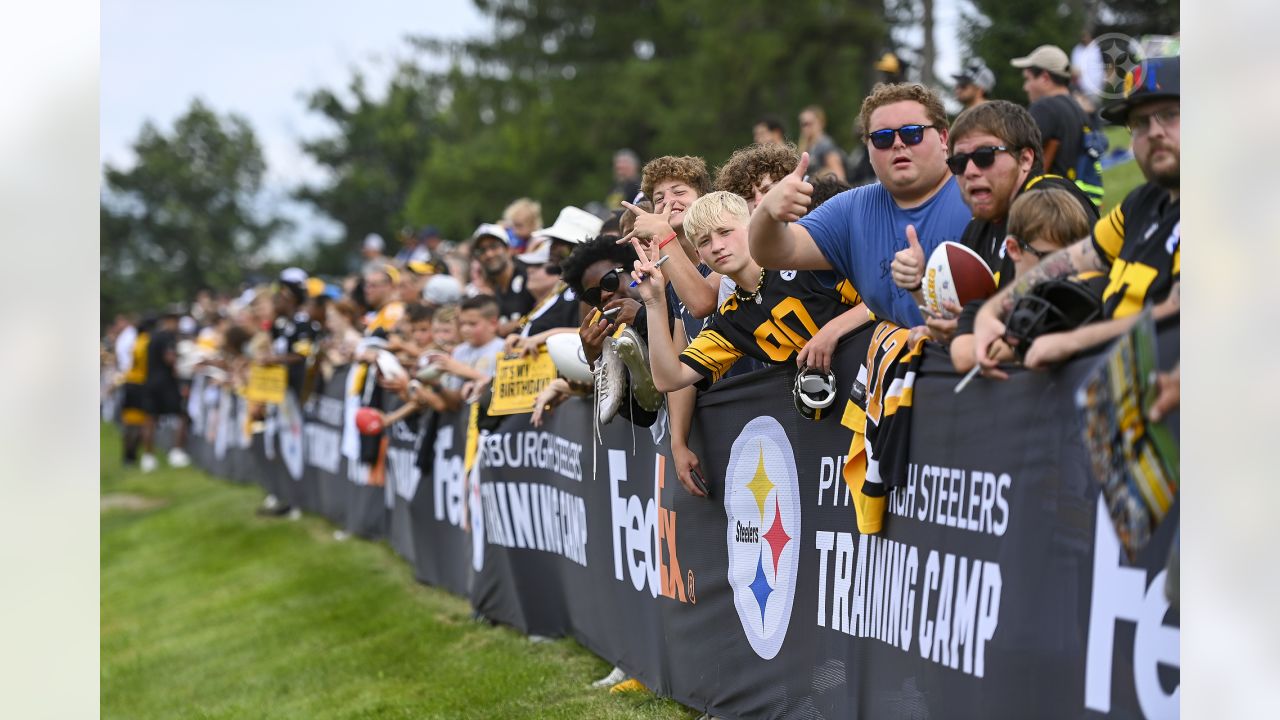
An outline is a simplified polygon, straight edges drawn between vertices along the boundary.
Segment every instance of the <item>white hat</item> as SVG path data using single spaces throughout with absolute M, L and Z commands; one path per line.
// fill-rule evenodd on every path
M 422 296 L 427 303 L 438 306 L 455 303 L 461 299 L 463 290 L 461 283 L 455 278 L 446 274 L 437 274 L 429 277 L 424 285 Z
M 528 252 L 516 256 L 519 261 L 531 266 L 538 266 L 546 264 L 550 261 L 550 247 L 551 243 L 549 239 L 542 238 L 533 241 L 533 248 Z
M 370 233 L 365 238 L 363 242 L 363 249 L 370 250 L 374 250 L 380 252 L 384 249 L 385 245 L 383 238 L 376 233 Z
M 296 267 L 290 267 L 281 271 L 279 278 L 280 282 L 293 285 L 305 285 L 308 280 L 308 276 L 306 272 L 300 268 Z
M 1027 56 L 1013 59 L 1010 63 L 1014 68 L 1029 68 L 1034 67 L 1042 69 L 1060 77 L 1070 77 L 1070 59 L 1064 50 L 1056 46 L 1046 44 L 1038 47 Z
M 586 211 L 573 206 L 566 206 L 560 212 L 554 224 L 550 227 L 536 231 L 532 234 L 532 238 L 551 238 L 574 244 L 581 243 L 598 235 L 603 225 L 603 221 L 599 218 Z
M 470 237 L 473 242 L 481 237 L 488 236 L 501 240 L 504 244 L 508 243 L 508 237 L 506 229 L 502 226 L 494 223 L 482 223 Z

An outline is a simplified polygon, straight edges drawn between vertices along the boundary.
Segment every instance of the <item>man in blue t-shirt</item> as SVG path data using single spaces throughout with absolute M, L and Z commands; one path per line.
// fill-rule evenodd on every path
M 907 247 L 906 228 L 913 225 L 926 256 L 943 241 L 959 241 L 971 215 L 947 166 L 947 118 L 939 97 L 919 84 L 878 84 L 863 102 L 860 117 L 871 162 L 880 182 L 841 193 L 807 215 L 813 187 L 803 179 L 809 161 L 805 157 L 795 171 L 773 186 L 752 215 L 749 238 L 751 254 L 765 269 L 834 270 L 849 279 L 875 316 L 909 328 L 925 323 L 910 293 L 896 286 L 889 271 L 896 253 Z

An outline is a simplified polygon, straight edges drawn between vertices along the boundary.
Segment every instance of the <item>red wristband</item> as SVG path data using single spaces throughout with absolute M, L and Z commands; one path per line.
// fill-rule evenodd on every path
M 660 250 L 677 237 L 677 233 L 673 231 L 668 237 L 660 242 L 658 246 Z

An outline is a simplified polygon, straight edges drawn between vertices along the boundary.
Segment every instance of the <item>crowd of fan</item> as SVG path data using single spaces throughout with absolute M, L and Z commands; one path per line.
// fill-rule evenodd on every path
M 881 83 L 864 100 L 859 117 L 863 149 L 846 155 L 824 134 L 821 108 L 807 107 L 800 115 L 802 149 L 785 141 L 780 122 L 764 119 L 754 127 L 754 143 L 737 151 L 712 174 L 702 157 L 666 156 L 642 163 L 630 150 L 614 155 L 616 184 L 599 214 L 569 206 L 545 228 L 539 203 L 521 198 L 458 244 L 430 229 L 401 232 L 402 248 L 391 258 L 378 235 L 365 239 L 360 273 L 325 279 L 291 267 L 274 280 L 227 296 L 201 290 L 191 303 L 145 318 L 119 317 L 105 335 L 103 354 L 106 388 L 121 388 L 126 460 L 154 470 L 156 417 L 184 415 L 184 387 L 199 368 L 213 382 L 242 387 L 253 365 L 283 365 L 296 397 L 305 398 L 339 367 L 361 368 L 352 391 L 392 393 L 416 407 L 446 412 L 483 398 L 498 356 L 536 353 L 554 335 L 578 336 L 594 382 L 555 381 L 536 400 L 535 425 L 570 395 L 593 395 L 598 423 L 618 417 L 648 428 L 666 414 L 678 477 L 690 494 L 707 494 L 699 460 L 687 442 L 698 394 L 725 377 L 785 363 L 823 376 L 841 340 L 876 323 L 903 330 L 903 348 L 933 342 L 948 347 L 956 370 L 1004 378 L 1012 362 L 1046 368 L 1124 332 L 1144 306 L 1155 305 L 1159 318 L 1177 313 L 1179 266 L 1179 60 L 1152 59 L 1129 74 L 1123 98 L 1087 111 L 1072 95 L 1071 63 L 1061 49 L 1045 46 L 1011 62 L 1023 75 L 1031 107 L 981 98 L 992 73 L 978 63 L 957 78 L 966 109 L 951 123 L 938 94 L 916 83 Z M 922 314 L 921 286 L 926 258 L 944 240 L 961 243 L 982 257 L 994 273 L 999 292 L 988 301 Z M 1052 281 L 1076 283 L 1098 306 L 1095 322 L 1034 337 L 1011 335 L 1005 323 L 1018 302 Z M 1093 112 L 1131 132 L 1134 156 L 1147 180 L 1099 220 L 1100 180 L 1087 171 L 1098 160 L 1087 139 L 1099 124 Z M 189 464 L 180 430 L 167 459 L 174 466 Z M 1176 374 L 1162 403 L 1176 402 Z M 869 424 L 884 420 L 861 400 Z M 869 359 L 886 350 L 874 341 Z

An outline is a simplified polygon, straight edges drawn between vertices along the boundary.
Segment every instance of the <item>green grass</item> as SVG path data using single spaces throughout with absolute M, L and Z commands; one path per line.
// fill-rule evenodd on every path
M 1135 161 L 1129 161 L 1103 171 L 1103 180 L 1104 194 L 1101 211 L 1103 215 L 1120 202 L 1133 189 L 1146 181 Z M 1108 126 L 1104 130 L 1112 148 L 1128 147 L 1130 142 L 1129 132 L 1124 127 Z
M 101 488 L 103 495 L 129 494 L 163 503 L 148 509 L 108 509 L 101 516 L 101 709 L 105 718 L 693 718 L 698 713 L 647 693 L 612 694 L 588 686 L 611 667 L 570 639 L 535 645 L 511 629 L 472 623 L 467 601 L 415 582 L 410 568 L 383 543 L 332 540 L 332 525 L 312 516 L 295 522 L 255 517 L 261 491 L 216 480 L 198 470 L 161 469 L 147 476 L 119 464 L 119 432 L 104 425 L 101 438 Z

